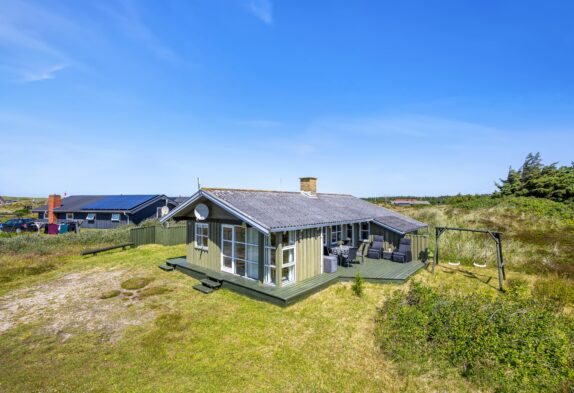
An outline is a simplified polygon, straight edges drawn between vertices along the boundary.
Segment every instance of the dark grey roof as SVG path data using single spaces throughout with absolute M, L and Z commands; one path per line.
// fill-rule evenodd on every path
M 180 196 L 176 197 L 168 197 L 178 205 L 186 201 L 191 197 L 188 196 Z
M 125 195 L 120 196 L 110 195 L 76 195 L 63 198 L 60 207 L 54 209 L 55 212 L 63 213 L 70 212 L 104 211 L 125 211 L 134 212 L 140 209 L 140 207 L 163 195 L 146 195 L 144 199 L 142 195 L 134 196 L 137 197 L 137 204 L 128 206 L 129 205 L 125 205 L 125 198 L 131 196 Z M 113 202 L 117 200 L 119 204 L 117 206 L 107 203 L 104 208 L 99 208 L 95 205 L 106 201 Z M 42 212 L 47 211 L 47 204 L 33 209 L 32 212 Z
M 223 189 L 207 189 L 202 191 L 224 202 L 266 228 L 270 231 L 297 229 L 303 227 L 315 227 L 347 222 L 374 221 L 397 232 L 405 233 L 414 231 L 428 225 L 385 208 L 370 203 L 350 195 L 338 194 L 317 194 L 317 198 L 311 198 L 299 192 L 285 192 Z M 172 214 L 177 217 L 177 208 Z

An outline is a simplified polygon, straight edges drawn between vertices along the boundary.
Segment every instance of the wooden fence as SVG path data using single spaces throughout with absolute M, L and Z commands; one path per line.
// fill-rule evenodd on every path
M 420 235 L 408 234 L 404 236 L 411 239 L 411 250 L 413 259 L 425 262 L 428 260 L 428 235 Z
M 186 239 L 187 229 L 185 225 L 179 225 L 175 226 L 167 227 L 160 226 L 137 228 L 130 229 L 130 239 L 133 244 L 137 246 L 145 244 L 160 244 L 168 246 L 186 243 Z

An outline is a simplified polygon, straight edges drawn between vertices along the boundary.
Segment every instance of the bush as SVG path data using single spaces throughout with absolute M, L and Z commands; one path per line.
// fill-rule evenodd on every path
M 377 318 L 377 337 L 382 349 L 406 370 L 412 371 L 413 364 L 437 367 L 454 367 L 463 376 L 481 388 L 498 391 L 524 391 L 525 385 L 532 391 L 565 391 L 574 377 L 574 352 L 572 344 L 574 330 L 571 318 L 553 312 L 537 302 L 514 296 L 499 295 L 493 299 L 484 295 L 468 295 L 459 297 L 446 293 L 441 293 L 421 284 L 414 284 L 407 295 L 396 293 L 385 303 Z
M 363 296 L 364 292 L 364 280 L 359 271 L 358 271 L 355 276 L 355 280 L 352 286 L 352 289 L 356 296 L 361 297 Z

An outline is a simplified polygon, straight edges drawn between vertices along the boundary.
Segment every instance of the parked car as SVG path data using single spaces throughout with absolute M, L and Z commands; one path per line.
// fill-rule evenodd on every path
M 2 224 L 2 231 L 7 232 L 14 232 L 19 233 L 25 231 L 37 231 L 38 228 L 33 219 L 27 218 L 18 218 L 9 220 Z

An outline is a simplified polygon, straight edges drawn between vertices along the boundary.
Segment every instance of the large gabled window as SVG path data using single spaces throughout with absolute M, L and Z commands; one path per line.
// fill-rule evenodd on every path
M 195 226 L 195 247 L 202 250 L 208 250 L 208 242 L 209 224 L 207 223 L 196 223 Z

